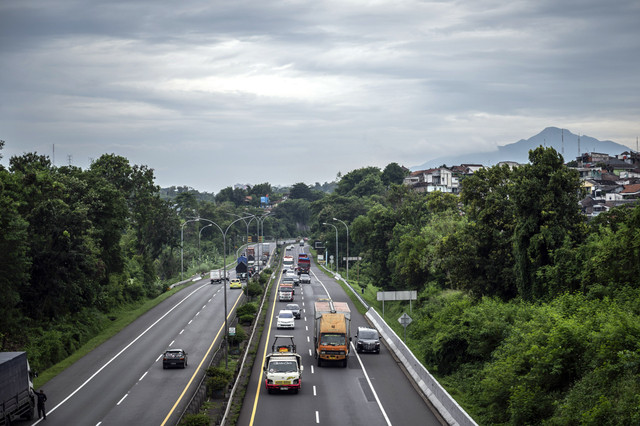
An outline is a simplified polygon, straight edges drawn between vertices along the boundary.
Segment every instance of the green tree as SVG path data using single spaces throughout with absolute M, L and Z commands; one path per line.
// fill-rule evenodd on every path
M 366 168 L 357 169 L 348 173 L 341 178 L 336 189 L 336 194 L 345 196 L 352 195 L 363 197 L 382 193 L 384 188 L 382 182 L 380 169 L 376 167 L 364 167 Z
M 581 187 L 578 173 L 574 170 L 568 169 L 563 163 L 563 158 L 552 148 L 539 147 L 529 153 L 530 163 L 514 170 L 513 187 L 510 193 L 513 200 L 516 220 L 514 232 L 515 275 L 519 295 L 525 299 L 540 299 L 557 290 L 550 289 L 547 282 L 537 273 L 545 266 L 553 264 L 553 251 L 565 244 L 565 237 L 569 237 L 571 241 L 579 241 L 583 238 L 584 220 L 579 211 L 578 202 L 581 197 Z
M 469 221 L 465 229 L 453 234 L 443 246 L 446 268 L 456 287 L 465 289 L 477 297 L 488 296 L 497 296 L 505 300 L 511 299 L 517 295 L 514 272 L 513 245 L 512 238 L 515 225 L 515 208 L 510 194 L 512 185 L 512 171 L 508 166 L 504 165 L 479 170 L 463 180 L 460 198 L 464 205 Z
M 395 162 L 392 162 L 387 165 L 382 172 L 381 179 L 384 185 L 388 187 L 393 184 L 397 185 L 402 184 L 404 179 L 408 172 Z

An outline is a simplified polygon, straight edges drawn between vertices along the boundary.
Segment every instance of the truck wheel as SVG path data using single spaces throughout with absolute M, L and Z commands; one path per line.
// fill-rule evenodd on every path
M 270 388 L 267 389 L 267 390 L 269 394 L 272 394 L 273 392 L 274 391 Z
M 321 367 L 321 359 L 319 356 L 317 359 L 317 367 Z
M 294 388 L 294 394 L 298 394 L 299 390 L 297 387 L 295 390 Z
M 346 368 L 348 363 L 348 358 L 345 358 L 343 361 L 343 367 Z

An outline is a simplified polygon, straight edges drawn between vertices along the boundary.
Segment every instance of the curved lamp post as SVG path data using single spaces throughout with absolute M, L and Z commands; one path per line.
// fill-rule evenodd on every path
M 224 273 L 223 278 L 224 302 L 225 334 L 225 368 L 229 367 L 228 366 L 228 323 L 227 292 L 227 283 L 226 250 L 226 237 L 228 232 L 232 225 L 239 221 L 248 218 L 246 217 L 242 217 L 237 219 L 230 223 L 224 232 L 219 225 L 211 220 L 203 218 L 199 218 L 197 219 L 209 222 L 217 227 L 220 231 L 223 237 L 223 269 Z
M 346 272 L 347 282 L 349 279 L 349 228 L 345 222 L 341 220 L 334 217 L 333 220 L 341 222 L 346 228 L 347 232 L 346 243 L 347 243 L 346 256 Z
M 195 218 L 197 219 L 192 219 L 188 220 L 181 224 L 181 281 L 185 280 L 184 279 L 184 259 L 183 240 L 184 242 L 183 233 L 184 227 L 187 223 L 194 222 L 198 222 L 200 218 Z
M 212 224 L 208 224 L 200 229 L 199 233 L 198 242 L 198 248 L 200 259 L 201 261 L 201 251 L 200 247 L 201 237 L 202 231 L 206 228 L 213 226 Z
M 338 230 L 336 226 L 332 224 L 324 222 L 323 225 L 331 226 L 335 229 L 336 235 L 336 275 L 338 272 L 338 266 L 339 262 L 338 251 Z

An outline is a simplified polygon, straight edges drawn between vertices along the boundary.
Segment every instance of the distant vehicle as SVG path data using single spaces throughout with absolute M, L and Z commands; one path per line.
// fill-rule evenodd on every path
M 300 253 L 298 256 L 298 264 L 297 273 L 300 274 L 305 273 L 309 273 L 310 269 L 311 261 L 308 254 L 304 253 Z
M 303 248 L 304 244 L 304 240 L 301 239 L 299 242 L 299 246 L 302 246 Z
M 293 314 L 290 310 L 280 310 L 277 319 L 277 329 L 285 328 L 289 328 L 293 329 L 295 326 L 295 320 Z
M 238 258 L 238 262 L 235 269 L 236 271 L 236 277 L 242 281 L 247 281 L 248 277 L 248 269 L 246 257 L 242 256 Z
M 0 352 L 0 424 L 4 419 L 5 424 L 9 424 L 14 417 L 22 417 L 31 420 L 34 416 L 35 396 L 33 388 L 32 379 L 35 375 L 30 369 L 26 352 Z
M 213 270 L 211 271 L 210 272 L 210 281 L 213 285 L 213 283 L 218 283 L 224 280 L 224 271 L 222 270 Z M 229 281 L 229 276 L 227 276 L 225 280 Z
M 255 263 L 255 248 L 253 247 L 247 247 L 246 251 L 247 263 L 249 267 L 253 266 Z
M 299 278 L 300 278 L 300 283 L 311 283 L 311 279 L 309 274 L 303 273 L 302 273 Z
M 279 284 L 278 295 L 279 301 L 285 301 L 290 302 L 294 300 L 294 293 L 293 284 L 291 283 L 287 283 L 283 282 Z
M 232 279 L 231 279 L 229 287 L 231 289 L 242 289 L 242 283 L 240 279 L 236 278 Z
M 165 352 L 163 358 L 163 369 L 171 367 L 179 367 L 183 368 L 187 367 L 188 363 L 188 359 L 186 351 L 179 349 L 170 349 Z
M 291 303 L 286 305 L 286 310 L 290 310 L 292 313 L 295 319 L 300 319 L 301 317 L 301 313 L 300 308 L 298 304 Z
M 288 274 L 284 274 L 281 280 L 281 283 L 289 283 L 293 285 L 295 284 L 295 281 L 293 275 Z
M 284 256 L 283 259 L 283 264 L 282 262 L 283 267 L 289 270 L 293 270 L 294 268 L 294 261 L 293 256 Z
M 364 327 L 358 327 L 356 335 L 356 348 L 357 352 L 369 352 L 380 353 L 380 343 L 378 331 L 376 329 Z
M 294 272 L 290 273 L 291 272 L 287 272 L 283 277 L 282 281 L 285 282 L 292 282 L 297 287 L 300 283 L 300 279 L 298 275 Z

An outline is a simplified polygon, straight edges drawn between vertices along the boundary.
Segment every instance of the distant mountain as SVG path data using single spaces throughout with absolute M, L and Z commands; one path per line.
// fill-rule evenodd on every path
M 567 130 L 554 127 L 548 127 L 538 134 L 528 139 L 498 147 L 497 151 L 478 153 L 466 153 L 436 158 L 417 166 L 411 167 L 412 171 L 428 169 L 445 164 L 448 166 L 464 164 L 481 164 L 487 166 L 491 166 L 503 161 L 514 161 L 520 163 L 528 163 L 528 151 L 539 146 L 552 147 L 564 156 L 565 163 L 574 160 L 582 153 L 591 152 L 606 153 L 613 156 L 631 150 L 627 146 L 619 144 L 609 140 L 603 141 L 585 135 L 579 136 L 574 134 Z M 580 145 L 578 149 L 578 138 Z

